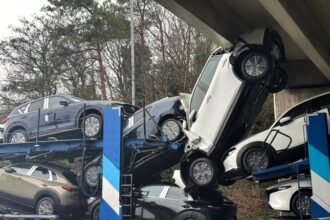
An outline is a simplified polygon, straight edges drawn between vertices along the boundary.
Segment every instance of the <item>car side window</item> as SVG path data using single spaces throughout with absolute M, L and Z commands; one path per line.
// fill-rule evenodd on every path
M 31 168 L 32 166 L 31 164 L 27 164 L 21 163 L 23 164 L 15 164 L 10 167 L 15 171 L 15 173 L 19 174 L 26 175 Z
M 44 99 L 39 99 L 41 100 L 38 100 L 34 102 L 31 103 L 29 107 L 28 112 L 31 112 L 38 111 L 38 109 L 42 110 L 43 108 Z
M 148 187 L 141 188 L 142 195 L 146 197 L 158 198 L 163 190 L 165 188 L 162 186 L 146 186 Z
M 185 192 L 181 189 L 177 187 L 170 187 L 170 188 L 167 193 L 166 198 L 172 199 L 183 200 L 188 200 L 189 197 L 188 194 L 184 193 Z
M 197 113 L 207 92 L 217 68 L 220 59 L 222 55 L 216 55 L 211 58 L 208 62 L 206 66 L 201 74 L 202 74 L 200 78 L 197 83 L 196 87 L 193 93 L 191 100 L 190 111 L 195 110 Z
M 65 107 L 59 103 L 62 101 L 68 101 L 68 100 L 62 97 L 58 96 L 54 97 L 50 97 L 49 100 L 48 108 L 54 108 Z
M 50 179 L 49 170 L 42 167 L 37 167 L 34 172 L 33 172 L 31 176 L 37 178 L 45 180 L 49 180 Z
M 52 175 L 52 179 L 53 181 L 57 181 L 57 176 L 55 172 L 53 171 L 51 171 Z

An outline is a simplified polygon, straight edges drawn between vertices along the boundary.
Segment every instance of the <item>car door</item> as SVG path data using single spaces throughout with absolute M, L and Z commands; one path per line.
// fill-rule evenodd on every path
M 282 117 L 274 127 L 272 132 L 275 136 L 273 145 L 275 149 L 279 151 L 303 146 L 307 140 L 307 136 L 306 136 L 304 127 L 306 123 L 306 115 L 309 110 L 305 108 L 299 108 L 299 106 L 296 108 L 294 108 Z M 314 112 L 322 113 L 326 113 L 329 119 L 329 112 L 327 108 L 325 108 Z M 281 119 L 283 119 L 286 118 L 287 122 L 281 123 Z
M 148 186 L 141 188 L 141 197 L 137 199 L 137 201 L 135 205 L 135 212 L 134 210 L 135 215 L 135 219 L 152 220 L 160 219 L 159 216 L 159 207 L 157 203 L 161 194 L 164 190 L 164 186 L 158 185 L 151 185 L 153 186 Z M 163 219 L 166 220 L 168 219 Z
M 38 130 L 38 122 L 39 124 L 39 133 L 45 133 L 46 131 L 46 126 L 44 122 L 44 98 L 31 102 L 30 105 L 28 107 L 27 112 L 25 115 L 25 119 L 24 119 L 27 123 L 29 127 L 27 132 L 33 135 L 34 136 L 37 134 Z M 40 117 L 39 119 L 38 112 L 40 108 Z
M 48 109 L 52 111 L 54 115 L 54 121 L 56 128 L 57 131 L 68 129 L 74 127 L 76 123 L 76 116 L 78 112 L 80 109 L 77 103 L 73 103 L 69 100 L 64 97 L 60 96 L 53 96 L 49 98 Z M 65 101 L 68 105 L 67 106 L 60 103 Z
M 52 178 L 52 174 L 51 171 L 43 167 L 37 166 L 33 166 L 29 173 L 22 178 L 21 183 L 21 187 L 17 190 L 21 192 L 22 201 L 27 204 L 33 204 L 35 196 L 38 195 L 36 194 L 51 185 Z

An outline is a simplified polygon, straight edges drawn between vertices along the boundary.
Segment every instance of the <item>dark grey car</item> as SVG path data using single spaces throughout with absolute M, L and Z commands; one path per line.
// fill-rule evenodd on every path
M 19 106 L 13 110 L 6 120 L 4 126 L 4 142 L 9 143 L 20 143 L 35 139 L 38 132 L 40 138 L 44 138 L 51 137 L 63 139 L 69 139 L 81 137 L 84 130 L 86 138 L 97 138 L 101 136 L 103 124 L 102 109 L 107 106 L 111 106 L 114 107 L 119 106 L 123 107 L 124 116 L 127 117 L 135 112 L 138 108 L 132 105 L 120 102 L 100 101 L 88 101 L 72 96 L 55 95 L 38 99 Z M 85 128 L 81 126 L 85 123 Z M 39 108 L 40 110 L 40 118 L 39 116 Z

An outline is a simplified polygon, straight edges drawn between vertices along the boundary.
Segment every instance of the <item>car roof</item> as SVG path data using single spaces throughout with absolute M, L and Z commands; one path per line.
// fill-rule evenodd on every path
M 34 166 L 38 166 L 57 172 L 71 172 L 71 169 L 57 164 L 47 163 L 42 163 L 38 162 L 40 163 L 26 162 L 19 162 L 21 163 L 16 163 L 11 165 L 20 164 L 28 164 Z

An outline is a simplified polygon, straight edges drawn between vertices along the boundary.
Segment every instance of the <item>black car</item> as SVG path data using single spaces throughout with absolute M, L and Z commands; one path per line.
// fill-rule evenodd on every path
M 185 113 L 182 107 L 181 102 L 179 97 L 167 97 L 160 100 L 156 101 L 134 113 L 126 122 L 123 131 L 123 138 L 126 140 L 139 140 L 143 139 L 156 140 L 162 140 L 170 142 L 174 142 L 180 139 L 183 135 L 182 130 L 182 122 L 185 118 Z
M 149 185 L 138 189 L 134 192 L 133 207 L 134 216 L 132 216 L 132 219 L 137 220 L 186 220 L 224 220 L 222 219 L 232 220 L 236 220 L 236 206 L 229 200 L 225 198 L 219 193 L 214 191 L 201 193 L 200 195 L 193 195 L 185 193 L 182 189 L 176 186 L 168 185 Z M 98 212 L 101 201 L 99 197 L 94 197 L 89 199 L 88 204 L 88 210 L 87 214 L 91 220 L 99 220 Z
M 124 110 L 124 116 L 127 117 L 134 113 L 138 108 L 132 105 L 120 102 L 100 101 L 88 101 L 72 96 L 55 95 L 42 98 L 26 103 L 15 108 L 7 118 L 4 125 L 4 142 L 9 143 L 20 143 L 35 139 L 38 133 L 40 138 L 54 137 L 62 139 L 75 138 L 81 137 L 84 129 L 86 138 L 97 138 L 101 136 L 102 132 L 102 108 L 109 106 L 115 107 L 120 105 Z M 85 129 L 83 125 L 83 121 L 85 121 Z M 40 117 L 39 114 L 39 108 L 40 110 Z
M 182 131 L 182 122 L 185 117 L 185 114 L 178 96 L 170 98 L 164 98 L 151 104 L 136 112 L 129 118 L 125 121 L 125 125 L 123 129 L 123 173 L 134 173 L 134 182 L 136 185 L 145 184 L 150 181 L 162 171 L 171 167 L 178 163 L 182 157 L 186 139 Z M 80 174 L 79 180 L 83 189 L 87 191 L 85 193 L 94 195 L 100 188 L 100 184 L 99 169 L 102 165 L 102 154 L 88 161 Z

